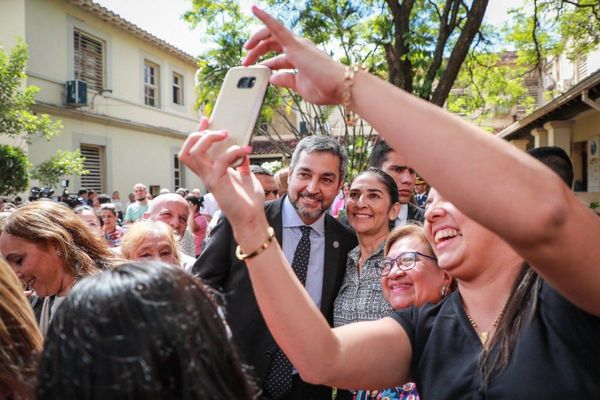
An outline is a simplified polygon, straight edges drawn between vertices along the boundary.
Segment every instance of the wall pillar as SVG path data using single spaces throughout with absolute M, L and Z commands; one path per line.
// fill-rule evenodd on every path
M 540 128 L 536 128 L 531 130 L 531 133 L 534 138 L 534 148 L 542 147 L 544 146 L 548 146 L 548 132 L 546 129 Z
M 517 148 L 525 152 L 526 150 L 527 152 L 527 145 L 529 144 L 529 140 L 527 139 L 513 139 L 509 142 Z
M 544 128 L 548 131 L 548 146 L 554 146 L 562 148 L 571 157 L 571 143 L 572 129 L 573 121 L 550 121 L 544 124 Z

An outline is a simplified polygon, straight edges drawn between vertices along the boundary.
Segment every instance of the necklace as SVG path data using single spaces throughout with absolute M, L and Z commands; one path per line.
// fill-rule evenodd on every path
M 500 312 L 494 321 L 490 330 L 479 333 L 478 336 L 484 348 L 489 340 L 489 334 L 492 329 L 496 328 L 505 310 L 508 300 L 502 308 Z M 476 332 L 478 327 L 477 323 L 473 320 L 471 316 L 463 305 L 463 308 L 469 322 Z

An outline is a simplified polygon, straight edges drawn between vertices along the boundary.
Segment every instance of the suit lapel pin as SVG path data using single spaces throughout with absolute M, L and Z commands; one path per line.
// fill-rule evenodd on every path
M 340 245 L 338 241 L 334 241 L 333 243 L 333 247 L 337 249 L 337 247 L 338 249 Z

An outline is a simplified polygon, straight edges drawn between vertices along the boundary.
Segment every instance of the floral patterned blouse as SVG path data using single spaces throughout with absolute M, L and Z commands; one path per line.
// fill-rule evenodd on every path
M 376 266 L 383 260 L 384 252 L 384 243 L 383 241 L 376 251 L 370 255 L 361 268 L 360 273 L 357 270 L 357 266 L 360 255 L 360 245 L 353 249 L 348 255 L 345 275 L 341 287 L 334 304 L 334 327 L 339 327 L 350 323 L 368 320 L 375 320 L 388 316 L 393 310 L 383 295 L 383 291 L 381 287 L 380 278 Z
M 363 391 L 363 390 L 355 392 L 353 399 L 356 400 L 419 400 L 420 398 L 416 389 L 415 383 L 411 382 L 395 388 L 376 391 Z

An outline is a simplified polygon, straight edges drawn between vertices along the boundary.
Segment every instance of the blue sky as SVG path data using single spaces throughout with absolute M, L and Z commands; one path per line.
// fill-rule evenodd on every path
M 191 30 L 189 25 L 181 20 L 181 15 L 191 7 L 191 0 L 93 0 L 143 29 L 194 56 L 200 54 L 206 46 L 202 39 L 202 32 L 200 28 Z M 490 0 L 484 21 L 500 27 L 507 20 L 507 9 L 521 5 L 524 0 Z M 249 10 L 251 1 L 247 0 L 241 0 L 243 7 Z

